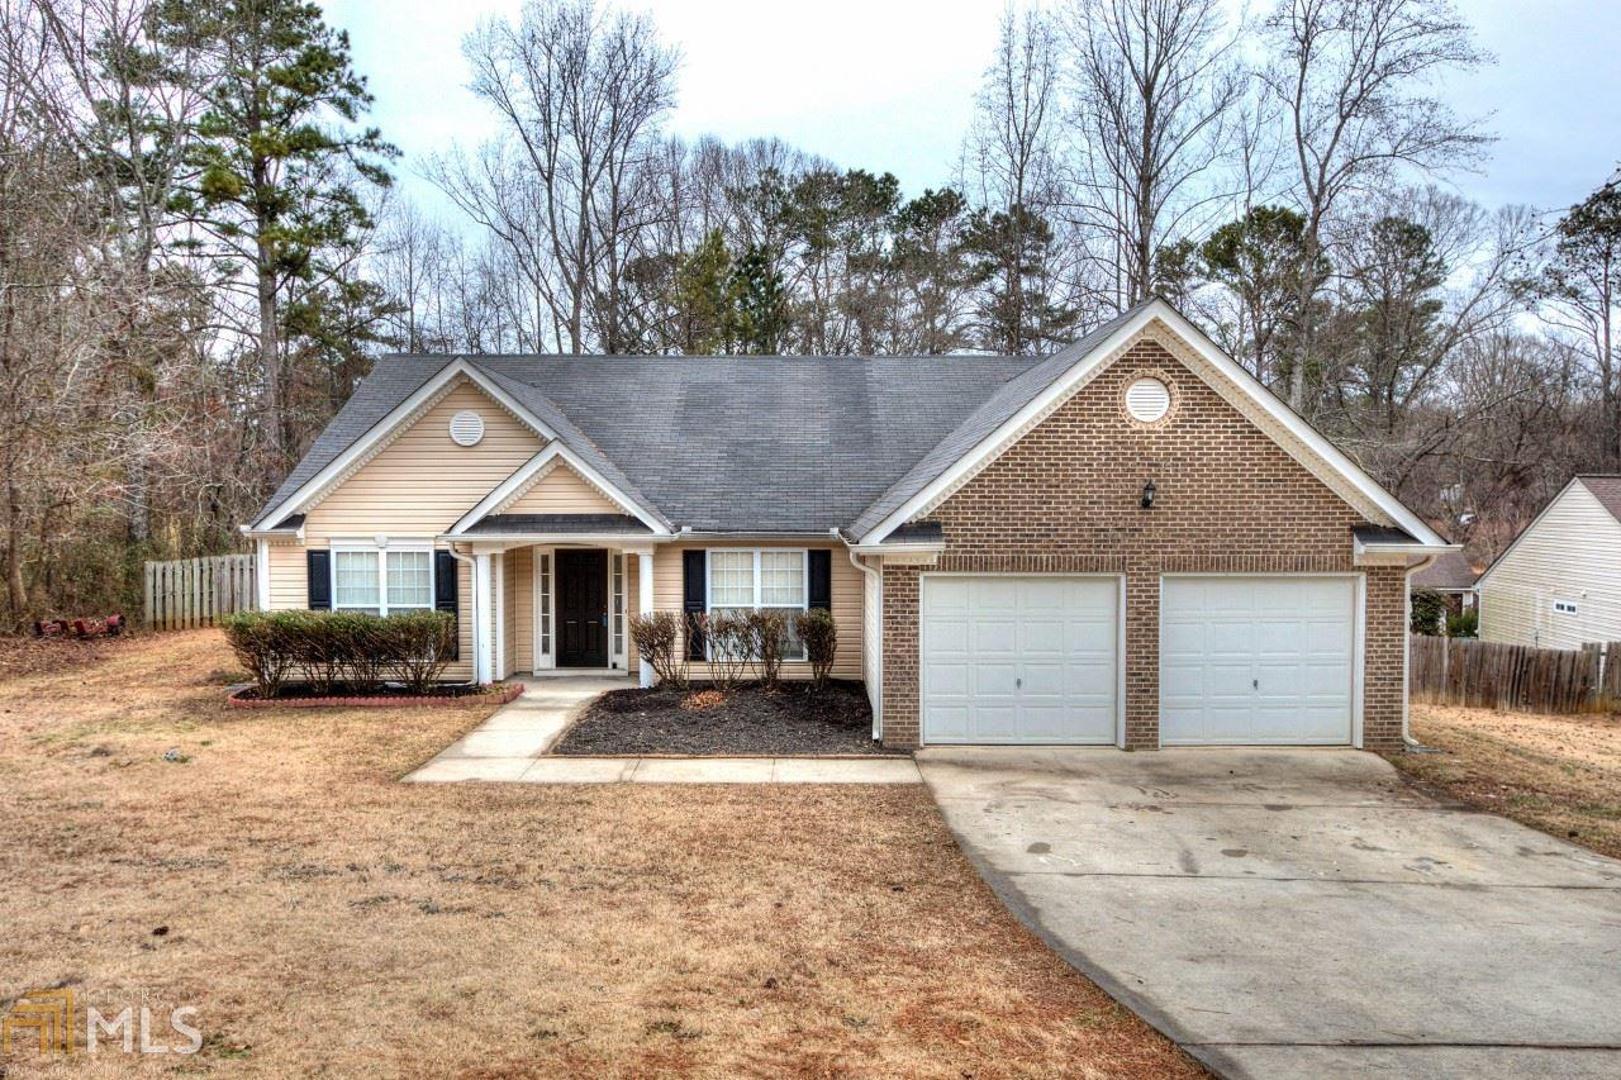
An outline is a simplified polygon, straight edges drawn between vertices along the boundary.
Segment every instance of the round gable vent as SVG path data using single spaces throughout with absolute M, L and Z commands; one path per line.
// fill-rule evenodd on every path
M 1126 408 L 1133 419 L 1144 423 L 1154 423 L 1164 418 L 1170 408 L 1171 396 L 1168 386 L 1158 378 L 1144 376 L 1133 382 L 1128 388 L 1126 394 Z
M 464 447 L 474 446 L 482 440 L 485 428 L 481 415 L 477 412 L 470 410 L 464 410 L 456 413 L 450 420 L 450 436 L 455 443 Z

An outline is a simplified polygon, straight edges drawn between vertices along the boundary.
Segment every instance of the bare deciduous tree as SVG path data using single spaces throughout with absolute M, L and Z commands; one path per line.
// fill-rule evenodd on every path
M 1123 310 L 1155 291 L 1155 259 L 1162 243 L 1202 224 L 1199 213 L 1231 198 L 1230 179 L 1215 181 L 1213 168 L 1241 145 L 1228 128 L 1246 85 L 1233 58 L 1238 37 L 1227 29 L 1219 0 L 1070 0 L 1062 22 L 1073 92 L 1072 112 L 1079 141 L 1080 211 L 1105 245 L 1105 275 L 1114 279 L 1115 306 Z
M 1458 118 L 1428 90 L 1435 77 L 1485 64 L 1490 58 L 1473 44 L 1469 25 L 1460 19 L 1447 0 L 1283 0 L 1265 23 L 1275 59 L 1260 74 L 1284 116 L 1297 178 L 1293 193 L 1305 216 L 1304 243 L 1308 265 L 1323 252 L 1326 227 L 1349 194 L 1373 191 L 1406 168 L 1429 171 L 1457 168 L 1476 160 L 1489 140 L 1476 123 Z M 1301 327 L 1289 373 L 1289 402 L 1297 410 L 1311 416 L 1318 405 L 1310 390 L 1313 369 L 1320 359 L 1316 350 L 1316 291 L 1322 283 L 1309 273 L 1299 277 Z

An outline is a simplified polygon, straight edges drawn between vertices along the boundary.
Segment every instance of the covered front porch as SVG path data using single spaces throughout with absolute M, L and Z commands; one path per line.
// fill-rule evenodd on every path
M 654 611 L 654 543 L 649 529 L 634 517 L 602 514 L 548 514 L 540 515 L 491 515 L 455 538 L 458 557 L 471 561 L 471 622 L 475 680 L 483 684 L 515 676 L 564 674 L 625 675 L 644 687 L 653 684 L 651 667 L 640 663 L 629 632 L 629 615 Z

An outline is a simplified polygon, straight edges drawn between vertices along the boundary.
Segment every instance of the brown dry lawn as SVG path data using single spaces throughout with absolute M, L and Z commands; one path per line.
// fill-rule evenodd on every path
M 137 1059 L 145 1070 L 267 1075 L 640 1075 L 1197 1076 L 1197 1066 L 1024 932 L 976 878 L 921 787 L 403 786 L 396 779 L 489 713 L 479 702 L 414 710 L 226 710 L 220 702 L 233 665 L 216 634 L 197 632 L 34 654 L 0 667 L 0 899 L 0 1011 L 30 988 L 64 986 L 107 1013 L 129 1004 L 153 1006 L 159 1043 L 178 1042 L 164 1027 L 169 1007 L 194 1003 L 206 1044 L 197 1056 Z M 69 1074 L 127 1069 L 138 1061 L 104 1049 L 91 1063 L 81 1048 Z M 41 1070 L 35 1051 L 17 1046 L 0 1066 L 7 1078 Z
M 1394 756 L 1393 762 L 1409 775 L 1471 806 L 1499 813 L 1527 825 L 1583 845 L 1608 856 L 1621 858 L 1621 717 L 1610 715 L 1550 716 L 1431 705 L 1413 705 L 1411 715 L 1413 735 L 1421 742 L 1446 751 L 1442 754 Z

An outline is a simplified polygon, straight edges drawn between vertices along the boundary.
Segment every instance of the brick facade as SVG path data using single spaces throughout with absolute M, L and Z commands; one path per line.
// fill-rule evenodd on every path
M 926 516 L 944 527 L 946 550 L 934 567 L 884 567 L 884 740 L 887 745 L 912 748 L 919 740 L 919 575 L 930 570 L 1033 573 L 1092 572 L 1125 575 L 1126 745 L 1137 750 L 1158 747 L 1159 575 L 1176 572 L 1356 572 L 1366 577 L 1363 745 L 1383 751 L 1400 747 L 1404 695 L 1405 570 L 1400 567 L 1353 567 L 1350 528 L 1367 520 L 1151 338 L 1146 336 Z M 1150 371 L 1169 381 L 1174 398 L 1171 413 L 1155 425 L 1138 424 L 1123 409 L 1124 388 L 1139 375 Z M 1151 478 L 1158 489 L 1153 510 L 1139 507 L 1143 484 Z

